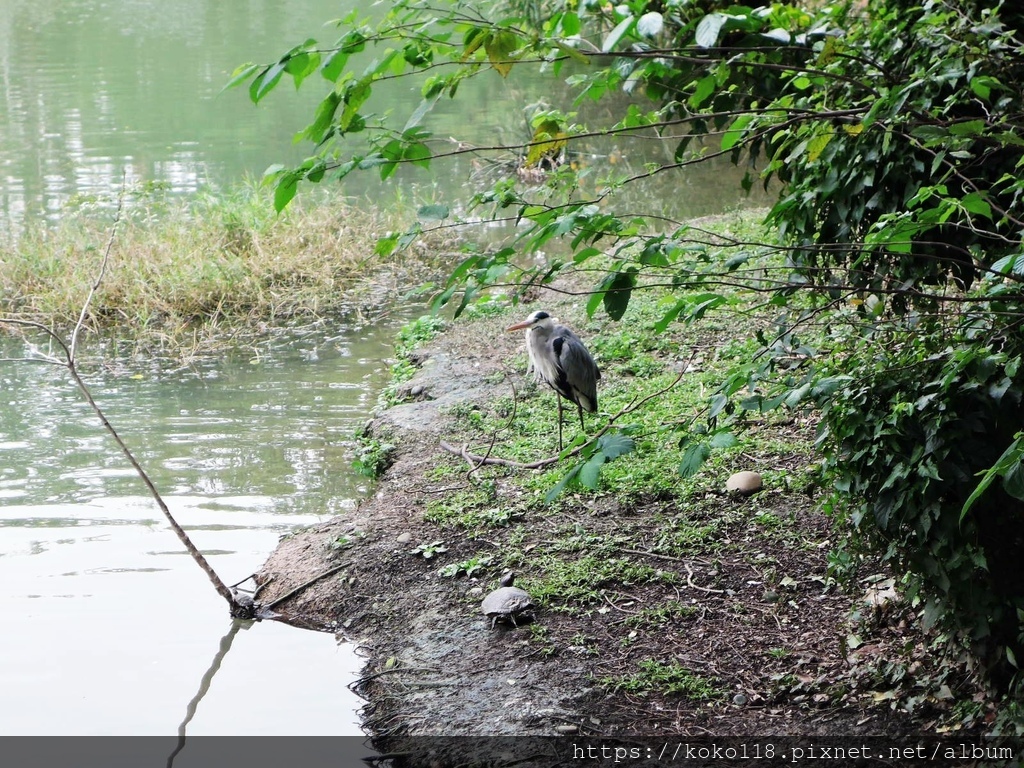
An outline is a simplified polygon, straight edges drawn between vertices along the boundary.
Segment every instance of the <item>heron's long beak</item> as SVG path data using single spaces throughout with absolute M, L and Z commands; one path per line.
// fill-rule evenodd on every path
M 532 321 L 524 321 L 508 327 L 506 331 L 510 332 L 527 328 L 533 324 Z

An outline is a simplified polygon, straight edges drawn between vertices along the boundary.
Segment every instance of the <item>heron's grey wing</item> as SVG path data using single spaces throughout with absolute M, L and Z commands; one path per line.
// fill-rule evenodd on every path
M 558 362 L 558 379 L 555 388 L 568 399 L 576 403 L 589 412 L 595 412 L 597 408 L 597 394 L 596 387 L 600 374 L 597 365 L 581 340 L 570 329 L 560 326 L 552 338 L 551 348 Z

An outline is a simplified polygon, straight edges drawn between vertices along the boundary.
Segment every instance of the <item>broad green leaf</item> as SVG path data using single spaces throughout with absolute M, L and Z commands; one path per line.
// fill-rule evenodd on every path
M 325 138 L 333 123 L 337 109 L 341 102 L 340 96 L 331 90 L 318 106 L 315 114 L 313 123 L 306 128 L 302 135 L 311 141 L 318 144 Z
M 222 87 L 221 92 L 237 86 L 249 78 L 255 72 L 260 69 L 260 65 L 253 63 L 249 63 L 241 65 L 235 69 L 230 80 Z
M 503 77 L 507 77 L 512 68 L 514 62 L 512 55 L 519 47 L 519 38 L 513 33 L 505 31 L 493 35 L 485 42 L 484 47 L 492 67 Z
M 717 45 L 720 31 L 726 22 L 727 17 L 720 13 L 711 13 L 702 18 L 697 27 L 695 34 L 695 44 L 706 49 Z
M 322 77 L 330 82 L 337 82 L 344 71 L 349 57 L 349 53 L 341 49 L 337 49 L 329 54 L 323 61 L 320 71 Z
M 725 261 L 724 265 L 727 271 L 731 272 L 746 264 L 754 255 L 752 252 L 743 251 L 732 256 Z
M 727 431 L 716 432 L 710 439 L 709 442 L 710 447 L 714 449 L 727 449 L 736 446 L 739 442 L 735 435 Z
M 680 299 L 656 322 L 654 327 L 659 333 L 663 333 L 673 321 L 675 321 L 680 313 L 689 303 L 688 299 Z
M 602 455 L 611 460 L 630 453 L 635 450 L 635 443 L 633 439 L 620 433 L 612 433 L 602 435 L 598 442 L 598 447 Z
M 603 39 L 601 46 L 601 52 L 606 53 L 612 51 L 634 23 L 635 19 L 633 16 L 629 15 L 617 24 L 615 28 Z
M 604 289 L 609 280 L 610 276 L 606 276 L 594 291 L 589 295 L 586 307 L 586 311 L 588 318 L 592 318 L 603 301 L 604 293 Z
M 652 11 L 642 15 L 637 21 L 636 30 L 639 35 L 649 38 L 653 38 L 660 34 L 664 26 L 664 22 L 662 14 L 656 11 Z
M 792 390 L 787 393 L 783 402 L 787 407 L 792 408 L 796 407 L 808 393 L 811 390 L 812 384 L 808 382 L 795 389 Z
M 632 267 L 624 271 L 614 273 L 603 299 L 605 310 L 609 316 L 616 321 L 620 320 L 627 308 L 631 297 L 631 293 L 636 284 L 636 269 Z
M 699 108 L 715 90 L 717 86 L 717 81 L 714 75 L 708 75 L 698 81 L 693 93 L 686 102 L 692 108 Z
M 302 50 L 290 55 L 285 66 L 285 71 L 292 76 L 296 89 L 300 87 L 303 81 L 311 74 L 317 70 L 320 64 L 320 54 L 315 50 L 310 51 Z M 307 41 L 307 45 L 311 44 L 315 45 L 315 41 Z
M 704 294 L 689 300 L 692 302 L 696 302 L 695 305 L 688 314 L 689 319 L 694 320 L 699 320 L 710 310 L 726 304 L 728 300 L 723 296 L 715 294 Z
M 684 478 L 689 478 L 696 474 L 700 467 L 710 455 L 710 449 L 707 443 L 703 442 L 692 443 L 684 450 L 682 460 L 678 470 L 680 475 Z
M 721 142 L 721 148 L 723 151 L 731 149 L 739 143 L 743 137 L 746 128 L 753 120 L 755 116 L 751 113 L 745 113 L 736 118 L 732 123 L 727 131 L 723 134 Z
M 285 173 L 280 178 L 277 183 L 274 194 L 274 205 L 276 212 L 280 213 L 296 195 L 297 189 L 298 179 L 293 173 Z
M 284 71 L 284 64 L 279 62 L 268 67 L 251 82 L 249 90 L 250 99 L 256 104 L 277 85 Z
M 366 79 L 349 82 L 342 95 L 345 106 L 339 124 L 345 130 L 359 109 L 369 98 L 372 93 L 372 86 L 370 81 Z
M 420 167 L 429 168 L 433 155 L 429 148 L 425 143 L 417 142 L 407 146 L 403 153 L 403 159 Z
M 1024 464 L 1019 462 L 1009 468 L 1004 476 L 1002 482 L 1004 490 L 1011 496 L 1019 500 L 1024 500 Z
M 724 410 L 729 401 L 727 396 L 722 393 L 717 393 L 710 399 L 710 406 L 707 418 L 712 419 Z
M 971 192 L 962 199 L 961 203 L 965 209 L 971 213 L 979 215 L 991 220 L 992 218 L 992 211 L 989 204 L 979 192 Z
M 604 453 L 598 452 L 585 463 L 580 470 L 578 477 L 580 484 L 587 488 L 595 491 L 598 487 L 600 470 L 606 459 Z
M 545 496 L 545 502 L 550 503 L 575 479 L 582 468 L 584 464 L 576 464 L 567 474 L 562 477 L 556 485 L 549 490 Z
M 990 468 L 982 473 L 982 479 L 962 507 L 960 514 L 961 522 L 974 504 L 984 493 L 997 477 L 1003 477 L 1019 466 L 1024 456 L 1024 433 L 1017 433 L 1014 440 Z
M 978 135 L 984 132 L 986 125 L 985 120 L 981 119 L 963 121 L 951 124 L 948 129 L 950 134 L 958 136 L 965 136 Z
M 572 37 L 578 35 L 581 29 L 581 25 L 579 15 L 573 11 L 567 11 L 562 14 L 560 21 L 561 30 L 565 36 Z
M 580 264 L 595 256 L 599 256 L 603 253 L 600 249 L 590 246 L 579 250 L 573 256 L 573 262 L 576 264 Z

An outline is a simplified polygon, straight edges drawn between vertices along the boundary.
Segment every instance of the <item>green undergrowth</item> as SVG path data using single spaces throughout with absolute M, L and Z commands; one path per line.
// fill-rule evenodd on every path
M 425 315 L 408 323 L 399 331 L 395 352 L 395 361 L 390 368 L 390 379 L 381 394 L 380 399 L 382 406 L 389 407 L 404 401 L 406 395 L 403 385 L 414 377 L 417 368 L 414 358 L 416 349 L 442 332 L 447 324 L 441 317 Z
M 531 310 L 547 309 L 578 332 L 601 367 L 598 414 L 585 414 L 585 434 L 572 405 L 565 409 L 563 457 L 537 470 L 488 465 L 468 475 L 465 460 L 449 454 L 440 455 L 425 477 L 446 491 L 423 499 L 423 517 L 449 549 L 439 567 L 443 575 L 463 579 L 471 571 L 489 588 L 503 571 L 512 568 L 541 611 L 579 628 L 623 609 L 625 618 L 596 631 L 616 637 L 631 656 L 633 669 L 595 682 L 608 689 L 640 695 L 650 693 L 711 702 L 722 699 L 722 684 L 652 656 L 652 641 L 669 627 L 679 628 L 697 620 L 703 609 L 679 596 L 694 577 L 687 564 L 699 561 L 704 573 L 720 573 L 719 564 L 742 558 L 744 578 L 761 578 L 766 588 L 784 591 L 792 579 L 778 551 L 818 551 L 797 518 L 820 475 L 820 464 L 812 457 L 813 423 L 805 411 L 750 412 L 742 419 L 735 443 L 718 446 L 695 474 L 681 472 L 689 429 L 707 421 L 708 402 L 736 363 L 750 360 L 762 348 L 754 333 L 771 328 L 773 314 L 756 295 L 729 294 L 727 302 L 695 323 L 679 321 L 660 331 L 656 326 L 670 299 L 655 289 L 635 291 L 625 315 L 615 323 L 600 311 L 589 319 L 580 307 L 550 294 L 524 307 L 490 298 L 454 322 L 453 335 L 457 338 L 492 338 Z M 448 408 L 448 441 L 476 452 L 524 464 L 559 456 L 556 394 L 524 376 L 528 359 L 522 346 L 491 381 L 506 392 L 485 403 L 465 403 Z M 629 440 L 631 449 L 603 460 L 593 487 L 564 480 L 581 459 L 578 452 L 600 431 Z M 585 644 L 586 631 L 569 638 L 550 617 L 533 636 L 540 653 L 551 656 Z M 758 470 L 767 490 L 742 501 L 725 494 L 725 479 L 738 470 Z M 717 225 L 749 241 L 750 217 L 720 219 Z M 724 594 L 713 576 L 702 575 L 703 588 Z M 402 356 L 411 360 L 411 349 L 401 341 Z
M 678 663 L 666 663 L 650 660 L 640 661 L 637 672 L 626 676 L 601 678 L 601 685 L 612 690 L 636 694 L 644 694 L 656 691 L 671 695 L 676 695 L 694 702 L 714 701 L 725 697 L 725 690 L 712 678 L 692 671 Z
M 839 612 L 830 614 L 835 638 L 821 641 L 837 648 L 858 596 L 839 594 L 863 576 L 864 554 L 850 550 L 815 505 L 823 480 L 823 462 L 814 452 L 818 415 L 806 404 L 761 410 L 757 401 L 772 394 L 768 383 L 733 391 L 732 430 L 727 439 L 719 439 L 711 405 L 734 371 L 755 360 L 776 330 L 777 312 L 760 293 L 725 290 L 715 309 L 659 326 L 668 305 L 680 299 L 654 288 L 635 290 L 625 314 L 615 323 L 600 311 L 590 318 L 581 305 L 552 292 L 524 306 L 494 298 L 472 305 L 451 325 L 453 355 L 464 345 L 495 337 L 533 310 L 546 309 L 572 327 L 585 342 L 602 370 L 598 414 L 586 414 L 582 432 L 575 407 L 565 408 L 563 452 L 559 453 L 556 394 L 524 375 L 528 359 L 521 341 L 488 380 L 502 393 L 485 402 L 449 406 L 444 440 L 474 453 L 528 466 L 484 465 L 470 472 L 465 459 L 443 452 L 422 478 L 436 487 L 421 498 L 425 542 L 438 543 L 437 572 L 448 579 L 472 579 L 488 590 L 508 568 L 536 603 L 539 616 L 527 635 L 539 656 L 600 656 L 594 683 L 609 693 L 647 699 L 665 697 L 729 708 L 727 690 L 743 690 L 749 676 L 765 675 L 763 685 L 780 696 L 806 697 L 807 683 L 782 684 L 793 650 L 787 646 L 786 625 L 805 622 L 805 607 L 835 597 Z M 750 659 L 769 659 L 782 677 L 772 678 L 758 668 L 712 677 L 675 661 L 675 655 L 699 658 L 710 642 L 745 644 Z M 917 684 L 909 677 L 882 681 L 907 711 L 933 696 L 943 677 L 921 672 Z M 398 353 L 410 368 L 394 370 L 400 394 L 416 362 L 415 346 L 442 329 L 420 320 L 405 330 Z M 742 469 L 760 473 L 765 489 L 744 499 L 725 492 L 726 479 Z M 712 225 L 750 243 L 765 234 L 749 232 L 750 219 L 724 217 Z M 857 688 L 847 679 L 814 693 L 840 708 L 848 704 L 843 692 Z M 710 446 L 697 467 L 688 456 L 696 439 Z M 813 345 L 826 330 L 808 326 L 801 341 Z M 915 648 L 902 640 L 892 648 Z
M 338 197 L 310 199 L 277 215 L 267 193 L 257 187 L 244 187 L 218 196 L 204 195 L 185 201 L 169 199 L 153 191 L 130 190 L 118 225 L 111 210 L 84 204 L 64 211 L 56 223 L 35 224 L 0 245 L 0 315 L 66 330 L 74 324 L 109 252 L 101 281 L 84 318 L 91 331 L 115 330 L 120 338 L 138 337 L 156 344 L 194 346 L 196 337 L 226 340 L 250 326 L 264 326 L 354 311 L 395 298 L 396 284 L 403 275 L 410 277 L 406 284 L 417 284 L 443 260 L 452 243 L 431 237 L 419 248 L 381 257 L 374 252 L 377 238 L 402 222 L 399 205 L 383 210 Z

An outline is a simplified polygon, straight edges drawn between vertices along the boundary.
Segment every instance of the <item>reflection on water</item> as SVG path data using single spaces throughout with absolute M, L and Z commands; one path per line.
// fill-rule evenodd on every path
M 57 367 L 9 362 L 0 364 L 0 597 L 5 652 L 0 657 L 0 735 L 93 734 L 171 735 L 177 732 L 231 624 L 225 603 L 181 546 L 115 446 Z M 226 583 L 238 582 L 259 568 L 282 535 L 346 510 L 364 489 L 350 468 L 350 436 L 366 419 L 384 375 L 380 351 L 401 320 L 349 335 L 305 332 L 261 348 L 174 374 L 136 372 L 129 360 L 91 374 L 93 394 L 164 493 L 170 509 Z M 355 712 L 361 702 L 347 688 L 360 665 L 348 647 L 338 645 L 332 636 L 268 622 L 242 625 L 188 725 L 188 734 L 342 735 L 359 733 Z M 24 354 L 12 341 L 0 356 Z
M 307 126 L 326 83 L 314 77 L 298 92 L 286 81 L 256 107 L 249 100 L 245 87 L 222 91 L 236 67 L 246 62 L 274 62 L 285 50 L 311 37 L 329 47 L 340 33 L 324 22 L 341 17 L 358 5 L 352 0 L 252 0 L 242 5 L 206 0 L 0 0 L 0 233 L 31 219 L 56 220 L 68 201 L 113 205 L 125 176 L 136 193 L 152 185 L 168 187 L 175 195 L 188 195 L 206 187 L 228 188 L 247 175 L 258 177 L 273 163 L 295 164 L 314 150 L 310 143 L 293 144 L 293 136 Z M 486 69 L 462 85 L 458 101 L 439 100 L 428 117 L 434 135 L 482 145 L 523 142 L 529 138 L 529 118 L 539 108 L 571 109 L 574 96 L 547 76 L 521 65 L 511 82 Z M 635 185 L 635 199 L 616 203 L 620 210 L 682 218 L 712 214 L 743 202 L 738 183 L 744 171 L 722 161 L 655 177 L 650 184 Z M 580 192 L 589 197 L 604 180 L 643 173 L 646 162 L 673 164 L 674 141 L 655 141 L 652 135 L 633 137 L 620 136 L 574 144 L 574 161 L 594 171 Z M 464 186 L 477 170 L 510 153 L 487 154 L 435 164 L 439 171 L 430 177 L 421 170 L 396 175 L 431 185 L 425 195 L 438 200 L 464 195 Z M 420 88 L 410 79 L 374 85 L 377 112 L 394 112 L 400 125 L 421 103 Z M 374 173 L 348 175 L 343 183 L 346 195 L 381 197 Z M 611 110 L 595 118 L 609 126 L 626 102 L 609 99 L 599 105 L 582 105 L 584 111 Z

